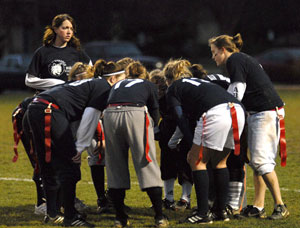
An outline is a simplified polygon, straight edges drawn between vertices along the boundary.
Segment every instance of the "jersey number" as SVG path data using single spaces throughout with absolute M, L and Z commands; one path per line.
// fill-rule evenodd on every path
M 189 79 L 183 79 L 182 82 L 187 82 L 193 85 L 198 86 L 202 83 Z
M 78 86 L 88 81 L 91 81 L 93 79 L 83 79 L 81 80 L 80 80 L 73 82 L 68 85 L 72 86 Z
M 145 80 L 139 79 L 128 79 L 126 80 L 127 82 L 130 81 L 129 83 L 124 86 L 127 87 L 127 88 L 132 86 L 138 83 L 141 83 Z M 119 88 L 122 82 L 123 82 L 125 81 L 121 81 L 117 83 L 114 88 L 115 90 Z

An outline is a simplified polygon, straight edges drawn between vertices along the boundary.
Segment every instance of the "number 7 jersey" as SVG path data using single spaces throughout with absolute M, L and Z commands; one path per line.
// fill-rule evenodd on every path
M 174 81 L 168 89 L 167 92 L 167 102 L 170 107 L 181 106 L 184 113 L 188 115 L 192 120 L 198 120 L 202 115 L 205 112 L 217 105 L 230 102 L 241 104 L 241 102 L 239 101 L 224 89 L 218 85 L 205 80 L 200 79 L 196 78 L 184 78 L 179 80 Z
M 156 85 L 149 81 L 142 79 L 127 79 L 120 81 L 113 86 L 110 92 L 108 100 L 108 104 L 129 103 L 136 104 L 140 106 L 146 106 L 151 114 L 151 110 L 158 109 L 159 106 L 158 101 L 158 93 Z

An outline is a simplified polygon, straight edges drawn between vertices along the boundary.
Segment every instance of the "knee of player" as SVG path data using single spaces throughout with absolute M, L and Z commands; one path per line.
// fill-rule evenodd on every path
M 270 163 L 267 163 L 263 164 L 259 164 L 261 165 L 255 164 L 251 164 L 251 166 L 254 170 L 256 172 L 260 175 L 262 175 L 272 172 L 274 169 L 276 164 Z

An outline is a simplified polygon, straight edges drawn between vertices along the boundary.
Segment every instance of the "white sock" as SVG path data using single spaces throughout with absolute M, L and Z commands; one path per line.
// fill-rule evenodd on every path
M 171 202 L 175 201 L 174 200 L 174 188 L 175 178 L 170 178 L 172 179 L 165 180 L 164 183 L 164 198 L 170 201 Z
M 261 211 L 265 208 L 262 207 L 252 206 L 258 209 L 260 211 Z
M 243 183 L 241 182 L 231 181 L 233 182 L 229 182 L 228 202 L 228 204 L 235 210 L 239 209 L 240 196 L 242 191 Z
M 182 185 L 182 192 L 181 199 L 186 200 L 184 201 L 190 202 L 190 198 L 192 189 L 192 184 L 190 182 L 186 181 L 184 181 Z

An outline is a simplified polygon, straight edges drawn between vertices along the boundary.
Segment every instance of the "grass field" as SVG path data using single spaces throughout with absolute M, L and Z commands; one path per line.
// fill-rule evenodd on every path
M 20 143 L 19 150 L 20 154 L 18 162 L 14 163 L 10 162 L 13 156 L 13 134 L 11 120 L 11 112 L 17 105 L 21 101 L 26 97 L 32 95 L 28 92 L 8 92 L 0 95 L 0 186 L 0 227 L 45 227 L 42 222 L 43 217 L 34 215 L 34 205 L 36 201 L 35 188 L 34 182 L 30 180 L 32 176 L 32 168 L 21 144 Z M 211 225 L 203 226 L 212 228 L 223 227 L 234 227 L 238 228 L 249 227 L 265 228 L 272 227 L 300 227 L 300 141 L 299 137 L 300 115 L 300 88 L 294 87 L 281 87 L 277 89 L 285 104 L 286 117 L 285 119 L 288 155 L 287 166 L 283 168 L 278 165 L 276 170 L 281 186 L 283 198 L 290 211 L 290 217 L 282 221 L 275 221 L 255 219 L 237 220 L 233 220 L 225 223 L 219 222 L 215 222 Z M 154 227 L 153 215 L 153 211 L 148 207 L 152 204 L 145 193 L 140 191 L 132 165 L 131 164 L 132 186 L 131 190 L 127 191 L 125 203 L 133 209 L 129 214 L 132 227 Z M 84 153 L 82 165 L 82 179 L 77 186 L 77 196 L 91 207 L 91 212 L 88 216 L 88 221 L 92 222 L 98 227 L 113 227 L 114 214 L 96 215 L 96 194 L 92 184 L 88 165 L 86 159 L 86 153 Z M 183 218 L 190 212 L 175 212 L 165 211 L 164 213 L 169 217 L 170 223 L 170 227 L 197 227 L 200 225 L 186 225 L 178 224 L 178 220 Z M 252 172 L 248 166 L 247 171 L 247 197 L 248 203 L 252 203 L 254 191 L 252 180 Z M 273 202 L 270 193 L 267 192 L 265 208 L 268 215 L 272 214 L 273 206 Z M 175 193 L 176 200 L 180 197 L 180 187 L 176 184 Z M 196 206 L 195 201 L 195 195 L 193 190 L 192 197 L 192 206 Z M 280 164 L 279 157 L 276 163 Z

